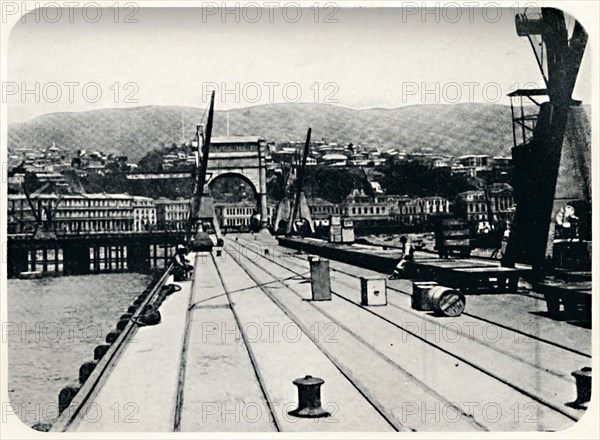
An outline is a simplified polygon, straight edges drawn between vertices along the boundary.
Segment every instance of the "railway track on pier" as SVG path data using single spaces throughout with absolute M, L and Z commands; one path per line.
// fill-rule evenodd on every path
M 522 336 L 528 338 L 542 342 L 589 359 L 593 358 L 589 352 L 583 351 L 551 340 L 534 334 L 539 330 L 535 324 L 529 326 L 529 331 L 505 324 L 496 320 L 473 313 L 465 311 L 462 314 L 503 329 L 503 330 L 513 332 Z M 330 269 L 332 271 L 358 280 L 361 276 L 343 269 L 340 267 L 350 267 L 357 271 L 366 271 L 372 273 L 378 273 L 368 269 L 355 267 L 349 264 L 331 260 Z M 285 255 L 299 260 L 306 264 L 309 264 L 305 253 L 290 252 L 286 252 Z M 519 292 L 518 295 L 530 298 L 534 301 L 545 307 L 545 300 L 539 296 Z M 405 296 L 410 297 L 410 293 L 393 286 L 393 282 L 388 282 L 387 289 Z M 251 244 L 256 242 L 240 239 L 245 242 Z M 255 253 L 253 249 L 247 247 L 247 249 Z
M 221 256 L 208 253 L 196 253 L 193 280 L 181 282 L 183 292 L 170 297 L 161 309 L 163 323 L 137 332 L 138 343 L 120 347 L 118 356 L 90 377 L 88 402 L 80 402 L 73 425 L 56 426 L 56 430 L 91 431 L 138 430 L 193 432 L 208 431 L 373 431 L 454 431 L 561 430 L 573 424 L 584 412 L 563 404 L 575 398 L 575 386 L 569 375 L 571 366 L 588 363 L 589 358 L 510 329 L 470 317 L 439 318 L 411 310 L 407 295 L 390 289 L 387 307 L 360 306 L 359 276 L 372 275 L 373 271 L 336 263 L 331 273 L 333 301 L 312 301 L 308 261 L 301 255 L 288 255 L 279 260 L 268 244 L 239 238 L 236 242 L 227 237 Z M 323 404 L 334 416 L 317 421 L 290 417 L 288 410 L 297 407 L 297 391 L 291 381 L 308 373 L 325 379 Z M 111 408 L 112 403 L 127 399 L 138 402 L 139 425 L 122 425 L 108 416 L 93 424 L 86 415 L 91 407 Z M 299 336 L 291 341 L 282 331 L 270 341 L 251 333 L 265 323 Z M 231 409 L 255 408 L 258 404 L 263 410 L 257 422 L 232 416 Z M 491 342 L 481 330 L 486 324 L 490 335 L 502 332 L 502 337 Z M 230 335 L 235 328 L 240 340 L 232 340 L 215 331 L 219 328 Z M 464 332 L 468 322 L 477 329 L 470 338 Z M 159 405 L 150 406 L 143 404 L 150 394 Z
M 474 315 L 466 315 L 470 318 L 479 320 L 489 326 L 497 326 L 496 332 L 508 332 L 508 339 L 526 339 L 529 346 L 529 353 L 519 352 L 497 344 L 487 343 L 481 336 L 472 338 L 475 345 L 469 348 L 475 353 L 470 353 L 465 349 L 457 350 L 458 345 L 454 347 L 443 341 L 436 341 L 422 335 L 407 325 L 406 319 L 395 319 L 403 316 L 410 315 L 409 319 L 422 325 L 432 325 L 439 331 L 448 331 L 448 320 L 443 321 L 428 315 L 413 311 L 410 307 L 398 304 L 392 295 L 389 302 L 390 308 L 373 309 L 361 306 L 346 293 L 349 288 L 358 289 L 358 285 L 339 279 L 332 279 L 332 292 L 335 296 L 356 307 L 367 311 L 381 320 L 418 339 L 439 351 L 456 359 L 551 410 L 574 421 L 579 419 L 583 412 L 564 405 L 568 400 L 563 397 L 572 393 L 574 384 L 570 376 L 571 367 L 555 368 L 549 367 L 553 358 L 559 353 L 563 358 L 567 354 L 574 366 L 589 360 L 589 355 L 532 335 Z M 306 279 L 302 274 L 306 272 L 308 263 L 304 258 L 294 255 L 294 262 L 286 258 L 283 264 L 268 257 L 253 249 L 256 244 L 239 238 L 236 242 L 228 240 L 230 245 L 237 245 L 259 257 L 265 258 L 258 265 L 253 257 L 246 260 L 257 269 L 269 274 L 262 263 L 267 261 L 283 270 Z M 493 352 L 495 358 L 500 359 L 525 379 L 520 381 L 514 374 L 504 374 L 489 366 L 497 360 L 485 362 L 478 360 L 482 350 L 487 350 L 488 354 Z M 358 276 L 336 268 L 334 272 L 357 281 Z M 554 392 L 553 385 L 560 389 L 560 398 L 553 396 Z M 392 287 L 393 292 L 406 294 Z M 248 264 L 242 264 L 248 272 Z M 383 312 L 387 309 L 394 313 Z M 550 390 L 544 391 L 547 386 Z

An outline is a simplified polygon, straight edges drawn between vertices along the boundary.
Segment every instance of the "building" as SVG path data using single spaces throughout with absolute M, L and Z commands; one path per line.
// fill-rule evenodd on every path
M 190 212 L 190 200 L 181 198 L 174 200 L 163 198 L 162 197 L 154 201 L 156 208 L 157 227 L 160 229 L 173 230 L 185 230 L 189 220 Z
M 472 222 L 489 221 L 488 208 L 488 201 L 484 190 L 473 190 L 461 193 L 457 196 L 456 207 L 456 214 Z M 512 187 L 507 184 L 492 184 L 488 190 L 489 204 L 492 211 L 492 217 L 494 222 L 503 222 L 511 219 L 514 211 L 514 200 Z
M 307 201 L 310 213 L 313 221 L 318 222 L 325 220 L 328 220 L 330 215 L 340 215 L 340 205 L 330 202 L 321 198 L 312 198 Z
M 133 230 L 137 232 L 146 231 L 152 229 L 157 223 L 157 209 L 153 199 L 139 196 L 133 196 Z
M 497 156 L 493 158 L 493 168 L 502 174 L 509 174 L 512 170 L 512 157 L 507 157 Z
M 456 158 L 454 165 L 452 167 L 452 172 L 458 174 L 465 174 L 472 177 L 477 177 L 479 173 L 489 171 L 492 169 L 493 159 L 488 155 L 466 155 Z
M 71 194 L 60 196 L 56 194 L 32 194 L 31 199 L 37 212 L 41 212 L 43 221 L 50 220 L 54 231 L 65 233 L 97 233 L 126 232 L 133 231 L 133 198 L 127 194 Z M 29 233 L 34 231 L 37 222 L 25 195 L 21 194 L 10 194 L 8 198 L 8 225 L 9 233 Z M 48 220 L 48 211 L 52 217 Z
M 345 200 L 341 206 L 341 215 L 352 219 L 356 221 L 372 223 L 375 222 L 386 222 L 392 220 L 392 210 L 397 204 L 398 197 L 382 196 L 377 196 L 373 197 L 365 194 L 363 190 L 354 190 Z
M 450 212 L 450 202 L 445 198 L 437 196 L 429 196 L 431 197 L 413 198 L 402 198 L 398 203 L 398 211 L 397 218 L 400 223 L 407 225 L 413 225 L 420 224 L 428 220 L 429 216 L 440 214 L 446 214 Z
M 215 211 L 220 227 L 224 229 L 229 228 L 237 229 L 240 228 L 248 228 L 251 226 L 252 216 L 257 214 L 257 206 L 255 202 L 245 200 L 237 203 L 221 202 L 215 202 Z
M 494 220 L 496 222 L 501 222 L 512 221 L 515 209 L 515 206 L 512 187 L 510 185 L 502 183 L 496 183 L 489 186 L 489 190 Z
M 346 166 L 348 161 L 348 157 L 346 155 L 337 153 L 331 153 L 322 156 L 321 159 L 322 163 L 327 166 Z

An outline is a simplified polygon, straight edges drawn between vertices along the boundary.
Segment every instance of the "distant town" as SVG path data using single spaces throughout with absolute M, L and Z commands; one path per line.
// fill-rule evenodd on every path
M 403 226 L 417 228 L 425 223 L 432 214 L 451 213 L 465 219 L 481 231 L 510 220 L 515 207 L 510 184 L 512 169 L 511 158 L 478 154 L 456 157 L 436 154 L 431 148 L 409 153 L 403 149 L 384 149 L 372 146 L 318 142 L 311 142 L 306 165 L 310 179 L 306 187 L 309 208 L 316 225 L 326 224 L 330 215 L 341 215 L 353 219 L 358 227 L 370 228 Z M 196 161 L 195 153 L 190 142 L 155 148 L 135 164 L 125 156 L 81 149 L 73 152 L 55 143 L 44 149 L 24 148 L 12 150 L 9 156 L 9 233 L 22 234 L 34 229 L 36 221 L 26 196 L 44 203 L 54 200 L 56 207 L 52 220 L 57 231 L 72 233 L 172 230 L 183 230 L 189 217 L 189 204 Z M 268 142 L 261 138 L 260 147 L 264 154 L 268 180 L 269 222 L 274 218 L 278 202 L 287 192 L 300 162 L 302 142 Z M 257 210 L 257 202 L 249 185 L 239 178 L 234 178 L 215 200 L 215 209 L 221 228 L 247 231 Z M 226 148 L 236 149 L 235 136 Z

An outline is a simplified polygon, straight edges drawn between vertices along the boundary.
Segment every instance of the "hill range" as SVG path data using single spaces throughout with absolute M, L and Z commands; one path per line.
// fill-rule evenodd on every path
M 430 147 L 435 153 L 458 156 L 468 154 L 510 155 L 512 144 L 512 132 L 510 107 L 498 104 L 467 103 L 463 104 L 425 104 L 390 109 L 376 108 L 359 110 L 328 104 L 285 103 L 261 105 L 229 111 L 230 135 L 255 135 L 264 137 L 268 142 L 303 141 L 308 126 L 312 127 L 312 139 L 400 149 L 412 152 Z M 129 161 L 137 161 L 148 152 L 161 146 L 182 143 L 182 125 L 186 142 L 193 138 L 196 126 L 205 112 L 203 108 L 168 106 L 145 106 L 126 109 L 111 108 L 80 112 L 66 112 L 45 114 L 24 122 L 8 125 L 8 150 L 27 147 L 42 148 L 55 144 L 71 151 L 81 149 L 129 156 Z M 214 134 L 218 136 L 226 134 L 226 111 L 215 111 Z

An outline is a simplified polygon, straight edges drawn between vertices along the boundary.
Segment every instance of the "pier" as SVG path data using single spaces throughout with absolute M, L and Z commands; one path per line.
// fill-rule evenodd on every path
M 82 274 L 128 271 L 139 272 L 147 272 L 153 269 L 166 268 L 175 251 L 176 245 L 183 241 L 183 232 L 173 231 L 163 232 L 135 232 L 80 234 L 67 234 L 49 238 L 33 238 L 29 236 L 9 235 L 8 246 L 8 277 L 33 276 L 84 275 Z
M 110 344 L 84 380 L 63 396 L 63 411 L 52 430 L 73 432 L 140 431 L 172 432 L 229 431 L 378 431 L 556 431 L 572 426 L 585 412 L 585 405 L 573 404 L 578 398 L 573 372 L 591 363 L 591 330 L 573 323 L 549 318 L 540 295 L 520 289 L 467 296 L 465 313 L 450 319 L 411 308 L 411 280 L 387 280 L 387 306 L 364 305 L 361 299 L 361 278 L 381 278 L 382 273 L 350 263 L 330 260 L 331 301 L 313 301 L 309 254 L 281 245 L 267 235 L 226 235 L 223 249 L 193 254 L 194 267 L 192 279 L 176 283 L 168 272 L 131 310 L 138 310 L 118 323 Z M 299 406 L 295 380 L 308 375 L 323 379 L 321 402 L 329 417 L 302 418 L 289 414 Z M 134 316 L 165 289 L 170 291 L 159 308 L 163 320 L 158 325 L 138 327 Z M 113 402 L 131 402 L 131 423 L 107 414 Z M 102 417 L 91 416 L 100 409 L 107 409 Z

